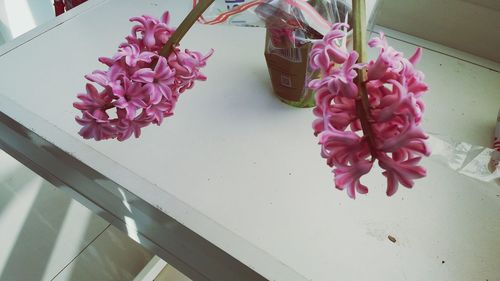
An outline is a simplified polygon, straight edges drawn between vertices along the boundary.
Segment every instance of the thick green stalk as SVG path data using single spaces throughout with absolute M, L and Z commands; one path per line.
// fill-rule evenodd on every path
M 165 45 L 160 51 L 159 54 L 164 57 L 168 58 L 168 57 L 175 47 L 198 19 L 203 13 L 215 0 L 200 0 L 193 10 L 189 13 L 169 39 Z
M 356 109 L 360 120 L 364 135 L 365 135 L 371 148 L 375 147 L 373 134 L 370 122 L 370 107 L 365 83 L 367 79 L 367 74 L 366 69 L 357 69 L 357 75 L 356 82 L 358 89 L 358 98 L 356 101 Z M 367 62 L 366 49 L 367 44 L 366 27 L 366 9 L 365 0 L 353 0 L 353 41 L 354 49 L 359 55 L 358 62 Z M 372 153 L 375 150 L 371 149 Z
M 353 3 L 353 32 L 354 46 L 354 50 L 358 52 L 359 56 L 358 61 L 361 62 L 365 62 L 367 58 L 366 57 L 366 50 L 365 52 L 366 44 L 366 9 L 365 0 L 353 0 L 352 5 Z

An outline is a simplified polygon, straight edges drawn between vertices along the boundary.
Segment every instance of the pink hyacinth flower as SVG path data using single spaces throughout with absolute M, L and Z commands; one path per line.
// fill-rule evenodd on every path
M 134 83 L 127 78 L 123 78 L 123 86 L 120 90 L 116 91 L 115 96 L 118 98 L 112 103 L 118 108 L 125 109 L 126 113 L 126 118 L 130 120 L 134 119 L 138 110 L 147 107 L 146 98 L 147 94 L 144 92 L 148 90 L 139 83 Z
M 168 63 L 171 68 L 175 70 L 176 76 L 176 84 L 179 88 L 179 92 L 182 93 L 187 89 L 193 88 L 195 80 L 204 81 L 208 78 L 204 75 L 198 70 L 206 65 L 206 61 L 213 55 L 214 50 L 212 48 L 205 56 L 199 52 L 186 49 L 184 52 L 175 52 L 168 58 Z
M 176 103 L 176 99 L 172 100 L 170 100 L 163 98 L 159 103 L 155 104 L 151 104 L 146 108 L 145 112 L 148 118 L 152 119 L 154 124 L 161 125 L 162 122 L 164 118 L 173 115 L 173 113 L 174 107 Z
M 150 63 L 155 55 L 153 52 L 143 51 L 142 53 L 138 45 L 133 44 L 129 44 L 121 47 L 118 52 L 113 58 L 115 60 L 120 60 L 118 59 L 124 58 L 127 65 L 132 67 L 136 66 L 138 62 L 143 62 Z
M 349 53 L 345 50 L 340 47 L 338 43 L 337 43 L 339 39 L 345 38 L 345 33 L 342 29 L 348 26 L 345 24 L 337 24 L 339 23 L 333 25 L 331 31 L 327 33 L 324 37 L 324 39 L 317 42 L 312 46 L 310 53 L 310 65 L 313 70 L 317 70 L 319 69 L 326 73 L 328 73 L 333 64 L 341 64 L 345 62 L 348 57 Z
M 353 80 L 357 75 L 356 70 L 360 66 L 355 64 L 359 55 L 355 52 L 351 52 L 340 68 L 331 70 L 330 74 L 320 79 L 313 80 L 309 83 L 309 87 L 317 91 L 323 87 L 329 88 L 327 90 L 336 95 L 340 95 L 346 97 L 352 98 L 356 97 L 357 93 L 357 87 Z
M 267 29 L 270 34 L 271 41 L 274 46 L 282 48 L 294 43 L 295 41 L 294 30 L 290 28 L 282 27 L 276 27 L 272 28 Z
M 132 38 L 136 39 L 140 39 L 141 45 L 148 49 L 152 51 L 156 51 L 163 46 L 160 45 L 165 44 L 175 29 L 168 27 L 169 19 L 169 13 L 165 12 L 162 16 L 160 20 L 150 16 L 144 15 L 140 17 L 134 17 L 130 19 L 131 22 L 135 22 L 140 23 L 132 28 Z M 139 33 L 140 37 L 136 35 Z
M 168 99 L 172 98 L 172 91 L 171 87 L 173 87 L 174 77 L 175 72 L 171 69 L 167 63 L 166 59 L 163 57 L 159 57 L 158 62 L 153 70 L 147 68 L 143 68 L 138 70 L 132 75 L 131 79 L 134 81 L 145 83 L 145 87 L 150 96 L 150 100 L 152 104 L 157 104 L 163 96 Z
M 83 126 L 79 133 L 86 139 L 92 138 L 98 141 L 108 139 L 114 137 L 116 133 L 116 129 L 112 126 L 108 116 L 105 112 L 101 111 L 95 111 L 92 115 L 89 111 L 85 111 L 82 117 L 76 117 L 76 121 Z
M 425 141 L 427 137 L 420 126 L 425 105 L 421 99 L 428 87 L 423 81 L 424 75 L 414 67 L 421 56 L 420 48 L 408 59 L 401 53 L 389 46 L 382 33 L 380 37 L 370 40 L 369 45 L 381 49 L 377 59 L 365 64 L 355 64 L 358 53 L 342 50 L 336 40 L 346 35 L 338 26 L 334 26 L 328 36 L 313 45 L 311 53 L 310 67 L 321 71 L 321 78 L 313 80 L 309 83 L 309 87 L 316 91 L 316 106 L 313 111 L 316 119 L 313 123 L 314 134 L 320 137 L 321 155 L 333 169 L 336 188 L 346 190 L 349 197 L 356 198 L 356 193 L 365 194 L 369 189 L 359 180 L 372 169 L 373 163 L 377 160 L 380 167 L 384 170 L 383 174 L 387 179 L 387 195 L 391 196 L 396 192 L 400 183 L 405 187 L 412 188 L 415 179 L 425 177 L 425 169 L 418 164 L 422 157 L 430 155 L 430 151 Z M 357 76 L 355 69 L 366 68 L 369 79 L 365 82 L 370 107 L 367 118 L 372 136 L 370 140 L 363 133 L 359 114 L 365 114 L 363 109 L 359 107 L 359 90 L 354 81 Z
M 91 84 L 87 83 L 86 88 L 87 94 L 78 94 L 78 98 L 82 101 L 73 103 L 73 106 L 79 110 L 86 111 L 92 114 L 98 110 L 104 112 L 111 104 L 112 98 L 109 93 L 105 90 L 100 94 L 97 89 Z
M 140 17 L 131 18 L 131 22 L 138 23 L 132 27 L 132 34 L 126 37 L 127 42 L 121 43 L 116 54 L 110 58 L 104 57 L 99 58 L 100 62 L 107 66 L 107 70 L 97 70 L 85 76 L 87 80 L 95 83 L 103 89 L 99 91 L 93 84 L 87 84 L 87 94 L 78 94 L 79 102 L 75 102 L 72 106 L 81 111 L 81 117 L 76 117 L 77 123 L 83 127 L 78 133 L 87 139 L 103 140 L 112 138 L 121 141 L 125 140 L 132 136 L 139 137 L 143 128 L 151 124 L 161 125 L 165 117 L 173 116 L 173 111 L 181 93 L 192 87 L 197 80 L 202 81 L 206 80 L 206 76 L 201 73 L 200 69 L 205 66 L 206 62 L 213 52 L 212 49 L 206 56 L 196 51 L 175 49 L 168 59 L 159 55 L 160 51 L 176 29 L 168 26 L 169 15 L 166 11 L 160 19 L 145 15 Z
M 119 110 L 118 112 L 117 127 L 116 125 L 117 133 L 117 140 L 122 141 L 127 139 L 133 135 L 137 138 L 140 137 L 142 128 L 147 126 L 151 123 L 151 119 L 144 113 L 143 113 L 136 117 L 132 119 L 128 119 L 125 112 Z

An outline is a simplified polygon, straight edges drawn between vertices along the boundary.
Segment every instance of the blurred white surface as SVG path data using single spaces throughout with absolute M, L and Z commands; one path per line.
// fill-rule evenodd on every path
M 52 280 L 57 281 L 66 281 L 70 280 L 79 281 L 125 281 L 127 280 L 132 281 L 152 257 L 152 254 L 148 252 L 138 244 L 134 242 L 124 234 L 112 226 L 111 226 L 104 232 L 91 244 L 71 263 L 59 274 Z
M 53 0 L 0 0 L 0 44 L 13 39 L 54 18 L 55 18 L 53 4 Z
M 0 153 L 0 211 L 0 281 L 42 281 L 55 280 L 60 281 L 79 280 L 131 280 L 150 259 L 151 255 L 123 234 L 119 233 L 105 221 L 24 166 L 1 150 Z

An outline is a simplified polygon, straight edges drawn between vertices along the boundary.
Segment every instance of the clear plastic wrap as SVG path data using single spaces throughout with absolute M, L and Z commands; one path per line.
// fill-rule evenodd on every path
M 206 11 L 200 19 L 200 22 L 211 25 L 220 24 L 226 24 L 242 26 L 287 28 L 298 29 L 314 37 L 321 36 L 328 32 L 332 23 L 345 21 L 344 16 L 351 6 L 350 1 L 340 0 L 215 0 L 211 7 Z M 193 5 L 198 1 L 194 0 Z
M 266 60 L 274 92 L 279 99 L 288 104 L 298 107 L 314 107 L 314 96 L 311 90 L 306 87 L 307 83 L 318 75 L 309 69 L 308 60 L 311 43 L 322 38 L 331 28 L 334 23 L 342 22 L 350 23 L 351 1 L 339 0 L 216 0 L 208 10 L 202 16 L 199 21 L 207 25 L 226 24 L 241 26 L 263 27 L 267 29 L 264 55 Z M 346 48 L 350 37 L 348 35 L 341 43 Z
M 499 152 L 494 150 L 494 149 L 471 144 L 453 139 L 449 137 L 431 133 L 429 136 L 428 143 L 432 151 L 430 159 L 444 164 L 453 170 L 463 175 L 485 182 L 497 182 L 499 185 L 498 179 L 500 179 L 500 166 L 494 158 L 498 157 Z

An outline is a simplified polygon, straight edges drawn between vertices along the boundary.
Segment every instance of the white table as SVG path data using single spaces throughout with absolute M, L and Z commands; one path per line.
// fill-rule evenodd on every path
M 173 23 L 178 24 L 188 11 L 189 4 L 176 1 L 96 0 L 0 48 L 0 146 L 35 170 L 70 192 L 137 240 L 195 280 L 355 280 L 500 280 L 500 187 L 494 183 L 484 183 L 459 174 L 437 161 L 427 159 L 428 177 L 417 182 L 413 190 L 402 188 L 391 199 L 385 196 L 385 178 L 378 173 L 366 177 L 365 181 L 370 188 L 369 195 L 353 200 L 333 188 L 331 172 L 319 155 L 319 147 L 311 129 L 312 115 L 309 109 L 296 109 L 279 102 L 272 94 L 263 54 L 264 30 L 255 28 L 194 26 L 182 43 L 183 47 L 204 51 L 212 47 L 217 51 L 204 71 L 209 78 L 182 97 L 173 116 L 160 127 L 147 127 L 139 140 L 94 142 L 81 139 L 77 134 L 79 126 L 73 121 L 77 111 L 71 107 L 77 93 L 84 90 L 84 75 L 103 66 L 96 61 L 98 56 L 111 55 L 130 28 L 129 17 L 142 14 L 160 15 L 164 9 L 171 9 Z M 434 51 L 426 51 L 421 66 L 432 90 L 427 97 L 426 128 L 470 143 L 488 146 L 500 97 L 500 73 Z M 416 46 L 397 40 L 390 40 L 394 46 L 409 55 Z M 388 240 L 388 234 L 398 239 L 395 243 Z

